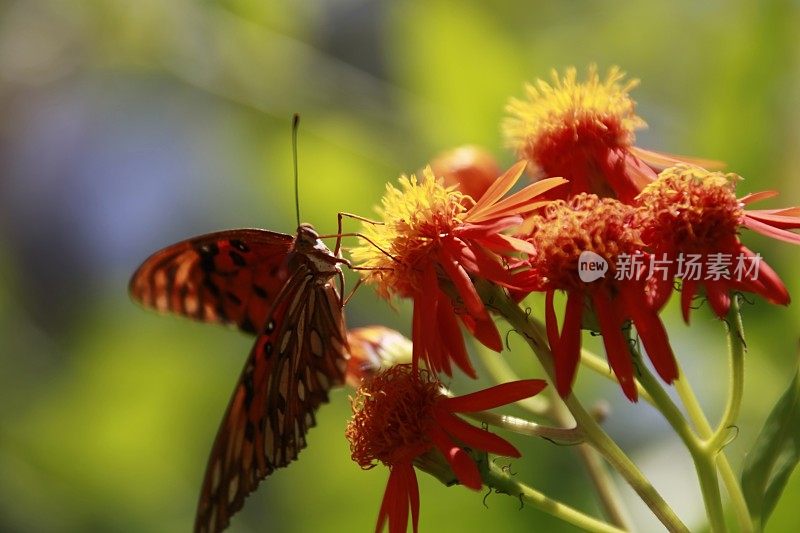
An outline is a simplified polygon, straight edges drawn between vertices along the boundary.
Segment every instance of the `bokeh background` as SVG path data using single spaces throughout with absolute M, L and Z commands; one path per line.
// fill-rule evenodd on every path
M 800 203 L 800 47 L 800 8 L 796 1 L 544 2 L 483 2 L 478 0 L 315 1 L 10 0 L 0 6 L 0 531 L 184 531 L 190 528 L 210 444 L 251 342 L 244 334 L 147 312 L 130 302 L 125 289 L 129 275 L 150 252 L 185 237 L 228 227 L 255 226 L 294 232 L 290 145 L 290 114 L 300 111 L 301 216 L 324 232 L 334 232 L 337 210 L 370 215 L 387 181 L 417 169 L 439 151 L 464 143 L 485 144 L 505 166 L 514 162 L 500 139 L 499 124 L 507 97 L 522 94 L 523 83 L 569 65 L 618 64 L 643 82 L 633 94 L 650 128 L 638 136 L 639 146 L 724 160 L 746 179 L 740 190 L 781 189 L 783 205 Z M 348 391 L 339 390 L 321 411 L 300 461 L 268 478 L 234 521 L 231 531 L 371 531 L 387 475 L 382 467 L 364 473 L 350 459 L 343 431 L 349 412 Z M 606 398 L 613 412 L 606 424 L 693 529 L 702 529 L 702 512 L 689 459 L 652 408 L 626 405 L 618 390 L 583 372 L 578 387 L 588 404 Z M 749 344 L 745 408 L 729 452 L 737 466 L 793 369 L 800 330 L 798 307 L 776 308 L 757 300 L 743 310 Z M 571 531 L 575 530 L 504 495 L 483 496 L 421 476 L 422 526 L 426 531 Z M 723 328 L 704 307 L 695 314 L 692 329 L 683 326 L 674 306 L 664 312 L 678 353 L 712 418 L 720 413 L 727 380 Z M 573 449 L 515 439 L 527 456 L 511 465 L 519 478 L 590 513 L 597 511 Z M 347 313 L 350 326 L 381 322 L 407 332 L 410 315 L 402 302 L 393 312 L 368 289 L 359 291 Z M 800 250 L 747 234 L 745 241 L 769 260 L 795 295 L 800 294 Z M 772 523 L 772 531 L 800 530 L 800 475 L 795 474 Z M 538 372 L 523 349 L 508 356 L 521 374 Z M 634 502 L 632 510 L 643 531 L 658 528 Z

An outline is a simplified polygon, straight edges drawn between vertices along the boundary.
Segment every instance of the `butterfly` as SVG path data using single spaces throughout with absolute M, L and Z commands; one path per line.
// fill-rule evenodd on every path
M 196 516 L 195 532 L 214 532 L 223 530 L 261 480 L 278 468 L 288 466 L 306 445 L 306 432 L 315 425 L 315 413 L 320 404 L 327 402 L 329 389 L 343 383 L 349 351 L 343 312 L 343 301 L 333 278 L 343 282 L 341 264 L 350 264 L 328 248 L 311 225 L 299 224 L 296 237 L 260 229 L 241 229 L 217 232 L 183 241 L 156 252 L 143 263 L 132 277 L 129 288 L 133 298 L 146 306 L 162 312 L 172 312 L 205 322 L 229 324 L 256 335 L 256 339 L 234 391 L 216 436 L 205 473 Z

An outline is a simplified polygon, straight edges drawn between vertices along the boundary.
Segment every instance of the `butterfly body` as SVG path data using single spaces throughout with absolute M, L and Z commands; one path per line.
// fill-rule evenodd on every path
M 245 331 L 256 333 L 256 339 L 234 391 L 218 431 L 207 466 L 196 517 L 195 531 L 221 531 L 262 479 L 295 459 L 306 444 L 306 433 L 315 423 L 315 410 L 328 400 L 328 390 L 343 383 L 349 351 L 342 307 L 344 302 L 336 288 L 334 278 L 342 279 L 341 265 L 348 262 L 330 251 L 310 225 L 300 224 L 295 237 L 263 230 L 231 230 L 184 241 L 153 254 L 135 273 L 130 286 L 133 297 L 145 305 L 163 312 L 170 311 L 203 321 L 232 324 Z

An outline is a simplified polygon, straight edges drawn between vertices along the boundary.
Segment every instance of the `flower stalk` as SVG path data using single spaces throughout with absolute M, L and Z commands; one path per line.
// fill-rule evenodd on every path
M 639 369 L 639 381 L 654 401 L 655 405 L 685 445 L 691 456 L 695 466 L 708 518 L 711 531 L 721 533 L 726 531 L 723 508 L 715 464 L 714 454 L 709 453 L 703 442 L 693 431 L 686 419 L 666 392 L 644 364 L 641 354 L 633 339 L 629 340 L 630 351 Z
M 572 393 L 563 401 L 579 427 L 584 431 L 587 440 L 628 483 L 664 526 L 670 531 L 685 532 L 690 531 L 638 468 L 606 433 Z M 551 381 L 555 379 L 555 371 L 552 354 L 542 333 L 532 322 L 523 310 L 499 287 L 482 282 L 478 288 L 487 306 L 493 309 L 523 336 L 540 362 Z
M 730 381 L 728 398 L 725 409 L 717 428 L 709 438 L 706 445 L 715 453 L 723 447 L 729 431 L 735 424 L 739 414 L 743 395 L 744 375 L 744 357 L 746 349 L 743 327 L 739 306 L 738 297 L 733 297 L 726 322 L 728 333 L 728 343 L 730 374 L 729 381 Z
M 542 493 L 512 478 L 495 465 L 490 463 L 488 471 L 485 475 L 485 484 L 497 492 L 519 498 L 521 502 L 526 502 L 543 511 L 589 532 L 598 533 L 622 533 L 626 530 L 614 526 L 587 515 L 563 503 L 548 497 Z

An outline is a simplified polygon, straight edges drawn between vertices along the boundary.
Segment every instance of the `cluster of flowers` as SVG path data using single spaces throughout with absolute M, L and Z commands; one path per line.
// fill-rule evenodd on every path
M 603 80 L 592 67 L 585 82 L 578 82 L 575 69 L 528 87 L 526 99 L 511 99 L 504 128 L 507 142 L 521 160 L 501 175 L 490 155 L 471 147 L 442 156 L 417 177 L 400 177 L 399 188 L 389 184 L 380 209 L 383 223 L 364 223 L 365 241 L 350 252 L 381 296 L 413 299 L 411 363 L 365 375 L 353 403 L 354 417 L 347 431 L 354 460 L 366 469 L 380 462 L 391 470 L 379 517 L 379 531 L 388 518 L 390 532 L 405 531 L 410 511 L 415 531 L 418 523 L 419 498 L 413 464 L 443 458 L 461 484 L 478 490 L 482 482 L 473 456 L 476 450 L 516 457 L 519 452 L 503 438 L 470 425 L 455 414 L 497 407 L 538 393 L 545 384 L 539 379 L 504 384 L 452 399 L 436 376 L 451 376 L 454 367 L 475 378 L 459 323 L 482 344 L 498 352 L 503 348 L 499 332 L 476 287 L 478 279 L 501 286 L 517 301 L 534 291 L 545 293 L 545 327 L 554 359 L 556 388 L 563 398 L 570 395 L 580 357 L 582 328 L 600 332 L 609 363 L 627 399 L 638 400 L 633 363 L 628 344 L 631 324 L 635 328 L 657 373 L 667 384 L 678 378 L 678 369 L 660 313 L 682 275 L 680 294 L 683 317 L 688 323 L 692 300 L 702 292 L 718 317 L 727 316 L 732 291 L 747 291 L 776 304 L 789 304 L 789 294 L 778 276 L 765 262 L 739 276 L 693 278 L 678 270 L 679 258 L 691 255 L 704 262 L 723 254 L 753 262 L 761 259 L 742 244 L 738 232 L 744 227 L 783 241 L 800 244 L 800 236 L 787 230 L 800 228 L 800 209 L 744 210 L 750 203 L 775 195 L 769 191 L 736 198 L 737 175 L 717 172 L 718 163 L 663 154 L 635 147 L 634 131 L 644 126 L 628 93 L 638 82 L 625 80 L 624 73 L 613 67 Z M 635 276 L 618 275 L 616 257 L 637 257 L 664 260 L 658 276 L 641 265 Z M 609 262 L 609 274 L 587 282 L 579 274 L 579 258 L 588 251 Z M 354 353 L 376 353 L 382 339 L 353 335 Z M 557 290 L 566 293 L 565 312 L 559 328 L 554 302 Z M 525 170 L 534 182 L 509 195 Z

